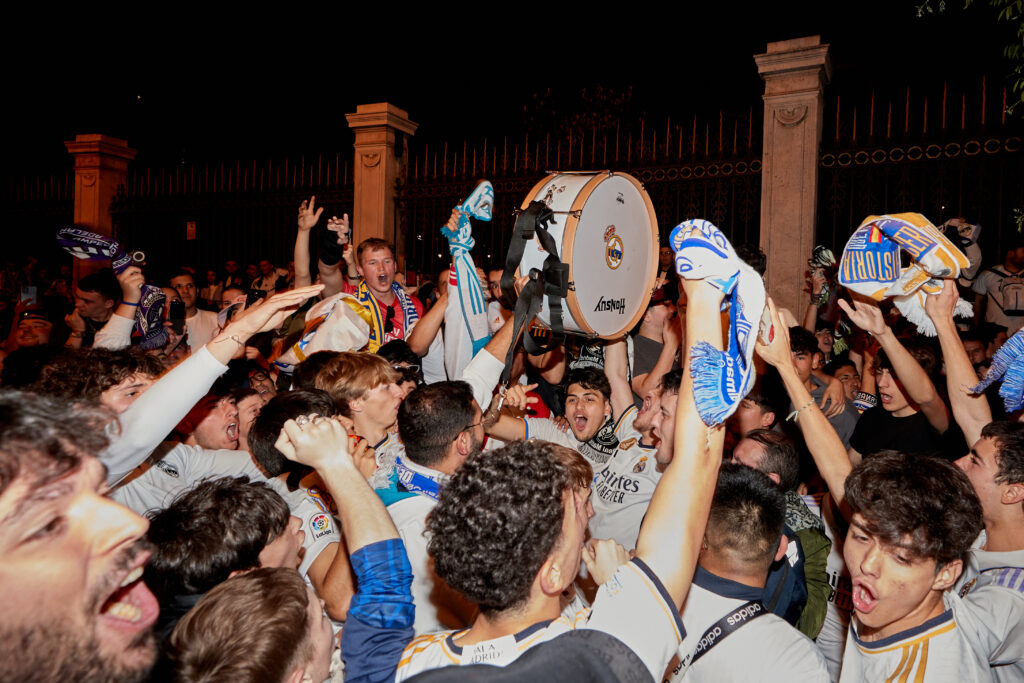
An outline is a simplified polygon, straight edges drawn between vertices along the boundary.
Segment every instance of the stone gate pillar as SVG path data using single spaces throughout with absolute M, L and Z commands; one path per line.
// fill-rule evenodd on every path
M 135 157 L 137 150 L 130 148 L 125 140 L 98 134 L 76 135 L 76 140 L 65 142 L 67 149 L 74 157 L 75 178 L 74 199 L 74 223 L 104 235 L 112 235 L 112 221 L 110 206 L 119 185 L 124 182 L 128 163 Z M 73 259 L 73 278 L 76 283 L 81 277 L 110 265 L 101 261 L 94 262 Z
M 815 243 L 819 149 L 822 133 L 823 88 L 829 79 L 831 70 L 827 44 L 822 44 L 818 35 L 769 43 L 765 53 L 754 56 L 760 75 L 765 80 L 760 244 L 768 258 L 767 283 L 769 291 L 778 305 L 789 309 L 801 320 L 807 304 L 807 296 L 803 293 L 806 262 Z
M 407 112 L 388 103 L 357 105 L 356 112 L 345 116 L 355 135 L 353 226 L 353 239 L 354 245 L 369 237 L 378 237 L 393 243 L 400 269 L 404 269 L 404 235 L 399 234 L 395 218 L 395 196 L 396 182 L 406 149 L 405 138 L 414 134 L 419 125 L 408 119 Z

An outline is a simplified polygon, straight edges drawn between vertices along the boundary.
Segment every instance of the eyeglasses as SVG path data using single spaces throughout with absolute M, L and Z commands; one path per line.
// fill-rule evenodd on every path
M 262 372 L 255 372 L 249 376 L 250 381 L 254 380 L 257 381 L 265 381 L 269 379 L 266 373 Z
M 384 333 L 390 333 L 394 330 L 394 325 L 392 321 L 394 314 L 394 310 L 392 307 L 388 306 L 386 310 L 384 325 Z
M 483 420 L 479 421 L 479 422 L 468 425 L 461 430 L 460 433 L 467 431 L 483 424 Z

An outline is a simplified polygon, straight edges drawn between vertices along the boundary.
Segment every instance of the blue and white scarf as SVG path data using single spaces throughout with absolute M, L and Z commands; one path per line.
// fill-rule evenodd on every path
M 399 485 L 412 492 L 429 497 L 436 501 L 439 495 L 440 489 L 447 477 L 441 473 L 437 473 L 437 478 L 413 470 L 403 463 L 401 458 L 397 457 L 394 465 Z
M 448 239 L 452 262 L 448 287 L 449 295 L 445 313 L 445 364 L 448 377 L 461 378 L 463 369 L 490 339 L 490 334 L 485 299 L 473 259 L 470 253 L 475 244 L 472 234 L 471 218 L 490 222 L 492 218 L 494 191 L 490 182 L 483 180 L 474 190 L 465 201 L 456 208 L 459 212 L 457 229 L 453 230 L 444 225 L 440 231 Z
M 985 377 L 975 386 L 971 389 L 972 393 L 980 394 L 990 385 L 1001 378 L 1004 379 L 998 393 L 1003 399 L 1007 412 L 1014 412 L 1024 406 L 1024 328 L 1016 333 L 1002 345 L 993 357 L 991 365 Z

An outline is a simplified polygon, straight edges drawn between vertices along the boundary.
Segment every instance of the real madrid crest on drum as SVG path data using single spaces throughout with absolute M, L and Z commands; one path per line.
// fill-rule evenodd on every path
M 557 173 L 548 176 L 533 188 L 522 204 L 524 209 L 534 200 L 544 202 L 556 215 L 548 230 L 558 245 L 560 260 L 569 266 L 570 289 L 567 296 L 563 324 L 566 331 L 607 338 L 619 337 L 633 327 L 643 315 L 652 291 L 657 273 L 658 227 L 651 201 L 639 181 L 627 174 L 605 171 L 588 173 Z M 518 272 L 527 273 L 532 268 L 541 268 L 547 254 L 535 237 L 536 248 L 525 249 Z M 536 318 L 546 325 L 551 325 L 546 300 Z
M 623 253 L 623 243 L 621 237 L 615 234 L 615 226 L 613 225 L 608 227 L 605 233 L 605 259 L 608 266 L 613 270 L 618 268 L 622 261 Z

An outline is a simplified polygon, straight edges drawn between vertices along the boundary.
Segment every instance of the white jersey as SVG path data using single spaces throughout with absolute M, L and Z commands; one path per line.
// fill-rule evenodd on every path
M 111 498 L 144 516 L 149 510 L 162 510 L 171 504 L 179 495 L 192 488 L 202 480 L 225 476 L 248 476 L 251 480 L 265 481 L 266 477 L 258 467 L 248 452 L 232 450 L 210 450 L 178 443 L 166 442 L 158 447 L 146 461 L 120 482 L 111 492 Z
M 843 556 L 843 548 L 845 537 L 836 519 L 834 502 L 829 494 L 819 494 L 801 496 L 810 511 L 821 518 L 824 523 L 826 535 L 832 543 L 826 564 L 826 572 L 830 587 L 825 619 L 815 643 L 826 659 L 831 680 L 836 681 L 839 677 L 852 608 L 852 583 Z
M 812 641 L 775 614 L 769 613 L 751 619 L 704 651 L 702 656 L 685 669 L 677 661 L 689 661 L 709 628 L 750 601 L 759 601 L 763 590 L 719 577 L 698 567 L 686 601 L 682 617 L 689 633 L 678 649 L 678 659 L 669 670 L 664 680 L 673 682 L 710 683 L 761 681 L 785 683 L 806 682 L 826 683 L 829 679 L 825 660 Z
M 565 614 L 550 622 L 542 622 L 516 634 L 461 647 L 457 642 L 464 632 L 444 632 L 425 635 L 414 639 L 406 648 L 398 665 L 396 681 L 402 681 L 421 672 L 446 666 L 484 663 L 502 666 L 509 664 L 532 646 L 548 641 L 568 631 L 585 628 L 599 630 L 619 639 L 632 649 L 647 666 L 653 678 L 660 676 L 685 635 L 679 614 L 660 581 L 642 561 L 634 559 L 620 567 L 612 578 L 598 589 L 598 594 L 591 608 L 580 610 L 570 617 Z
M 989 552 L 978 549 L 971 549 L 968 563 L 955 589 L 956 594 L 963 600 L 965 610 L 970 611 L 979 625 L 977 639 L 990 664 L 994 680 L 1003 683 L 1024 681 L 1024 550 L 1005 552 Z
M 840 681 L 844 683 L 867 681 L 910 681 L 925 683 L 946 683 L 952 681 L 960 683 L 979 683 L 992 680 L 989 664 L 978 643 L 978 635 L 981 625 L 956 594 L 948 592 L 943 597 L 946 611 L 916 627 L 877 641 L 864 642 L 857 636 L 855 619 L 850 626 Z
M 523 418 L 525 426 L 525 440 L 533 438 L 559 444 L 575 450 L 585 457 L 595 471 L 601 470 L 617 449 L 617 445 L 606 445 L 597 442 L 596 438 L 585 442 L 578 440 L 570 429 L 563 431 L 549 418 L 529 418 Z
M 428 495 L 420 493 L 388 505 L 387 509 L 404 544 L 413 574 L 411 592 L 415 607 L 414 633 L 418 634 L 440 631 L 453 623 L 463 623 L 451 613 L 451 604 L 464 600 L 448 588 L 434 573 L 427 550 L 428 539 L 425 533 L 426 518 L 437 504 L 436 500 Z M 403 459 L 403 464 L 411 470 L 442 483 L 448 479 L 446 475 Z
M 592 500 L 594 514 L 589 523 L 591 537 L 599 539 L 613 539 L 627 549 L 635 548 L 641 523 L 661 474 L 657 471 L 654 447 L 647 447 L 640 444 L 641 434 L 633 427 L 637 409 L 631 405 L 620 418 L 614 432 L 619 441 L 619 446 L 601 470 L 595 473 Z

